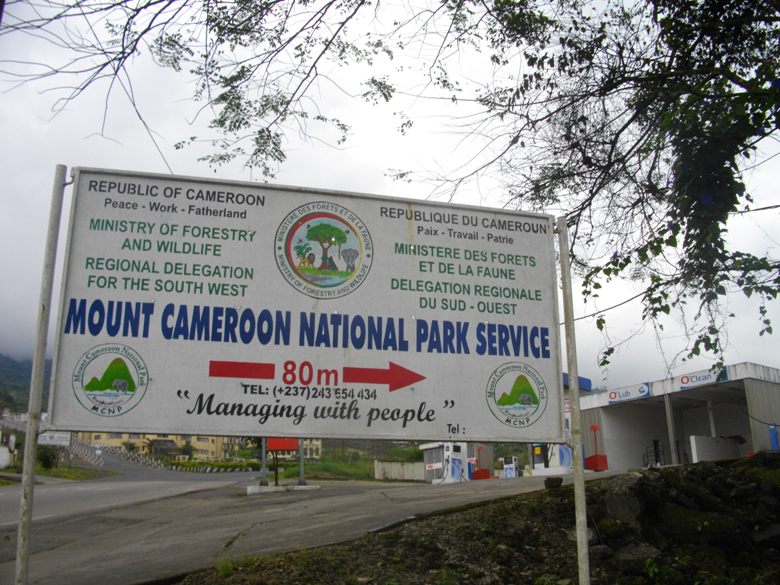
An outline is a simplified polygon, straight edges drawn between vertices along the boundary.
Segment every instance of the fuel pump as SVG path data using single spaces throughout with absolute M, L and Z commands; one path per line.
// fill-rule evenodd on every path
M 443 443 L 444 455 L 444 471 L 442 479 L 442 483 L 455 483 L 469 480 L 468 475 L 468 461 L 467 463 L 468 452 L 467 443 L 463 442 L 454 443 L 447 442 Z
M 503 476 L 505 479 L 517 477 L 517 456 L 510 456 L 508 457 L 503 457 Z

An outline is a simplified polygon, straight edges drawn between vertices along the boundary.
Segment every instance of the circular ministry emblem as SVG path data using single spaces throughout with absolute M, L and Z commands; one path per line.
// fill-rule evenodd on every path
M 322 299 L 342 297 L 352 292 L 366 279 L 373 260 L 373 244 L 367 228 L 360 218 L 348 209 L 337 204 L 325 201 L 316 201 L 300 206 L 287 215 L 278 228 L 275 239 L 275 255 L 278 268 L 287 281 L 298 290 L 313 298 Z
M 74 370 L 72 380 L 73 389 L 77 399 L 84 408 L 97 415 L 107 417 L 119 416 L 131 410 L 142 400 L 148 385 L 148 370 L 141 356 L 130 347 L 119 344 L 105 344 L 90 349 L 80 357 Z
M 543 378 L 534 368 L 527 364 L 510 362 L 502 365 L 492 373 L 487 385 L 487 403 L 492 414 L 503 424 L 513 427 L 529 427 L 538 421 L 545 411 L 548 400 L 548 392 Z

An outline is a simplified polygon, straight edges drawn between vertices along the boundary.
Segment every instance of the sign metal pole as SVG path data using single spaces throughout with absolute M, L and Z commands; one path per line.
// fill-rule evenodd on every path
M 304 439 L 300 438 L 298 443 L 299 455 L 299 469 L 300 473 L 298 483 L 299 486 L 303 486 L 307 484 L 306 483 L 304 473 Z
M 269 486 L 267 477 L 268 473 L 267 462 L 267 437 L 261 437 L 261 465 L 259 486 Z
M 16 585 L 26 585 L 28 581 L 29 551 L 29 540 L 31 525 L 34 489 L 37 437 L 39 431 L 43 386 L 45 356 L 59 229 L 66 179 L 66 165 L 56 165 L 41 285 L 36 343 L 33 362 L 28 405 L 26 433 L 24 448 L 22 490 L 18 531 L 15 581 Z
M 587 523 L 586 498 L 584 480 L 584 469 L 578 373 L 571 281 L 569 258 L 570 253 L 566 217 L 562 216 L 557 219 L 563 299 L 569 381 L 569 393 L 571 405 L 575 507 L 579 585 L 590 585 L 590 576 Z

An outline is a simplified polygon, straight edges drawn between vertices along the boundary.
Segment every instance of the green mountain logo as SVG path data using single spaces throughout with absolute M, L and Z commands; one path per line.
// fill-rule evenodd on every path
M 529 406 L 538 406 L 539 399 L 530 383 L 525 375 L 519 375 L 516 379 L 509 394 L 503 392 L 496 404 L 501 407 L 510 407 L 519 404 Z
M 108 366 L 100 379 L 93 377 L 84 387 L 85 391 L 96 392 L 100 392 L 114 390 L 118 390 L 128 392 L 135 392 L 136 385 L 128 368 L 125 362 L 122 358 L 115 358 Z

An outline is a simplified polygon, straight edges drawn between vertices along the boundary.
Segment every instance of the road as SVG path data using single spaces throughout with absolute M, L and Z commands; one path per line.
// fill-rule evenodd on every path
M 33 518 L 39 520 L 95 511 L 149 500 L 169 497 L 199 490 L 217 488 L 257 476 L 257 472 L 247 472 L 228 474 L 174 472 L 135 464 L 105 453 L 105 468 L 120 473 L 120 475 L 86 482 L 54 481 L 41 477 L 37 478 L 34 497 Z M 21 488 L 21 484 L 0 489 L 0 529 L 14 526 L 18 522 Z
M 136 500 L 86 512 L 43 515 L 33 522 L 31 541 L 30 582 L 37 585 L 77 585 L 92 584 L 135 585 L 154 582 L 214 566 L 217 560 L 227 557 L 239 559 L 246 555 L 287 551 L 346 541 L 415 516 L 457 506 L 540 489 L 544 483 L 542 477 L 505 480 L 491 480 L 436 486 L 424 484 L 368 482 L 321 482 L 310 489 L 247 495 L 246 487 L 252 480 L 214 486 L 209 478 L 188 482 L 188 489 L 199 490 L 172 497 L 159 496 L 147 501 Z M 158 492 L 167 481 L 158 479 L 136 482 L 125 479 L 89 482 L 76 486 L 80 497 L 91 504 L 109 485 L 119 489 L 126 483 L 136 483 L 136 497 L 145 483 Z M 13 583 L 16 537 L 15 526 L 0 527 L 0 583 Z M 39 489 L 40 500 L 59 497 L 67 488 Z M 229 482 L 237 479 L 220 476 L 218 481 Z

